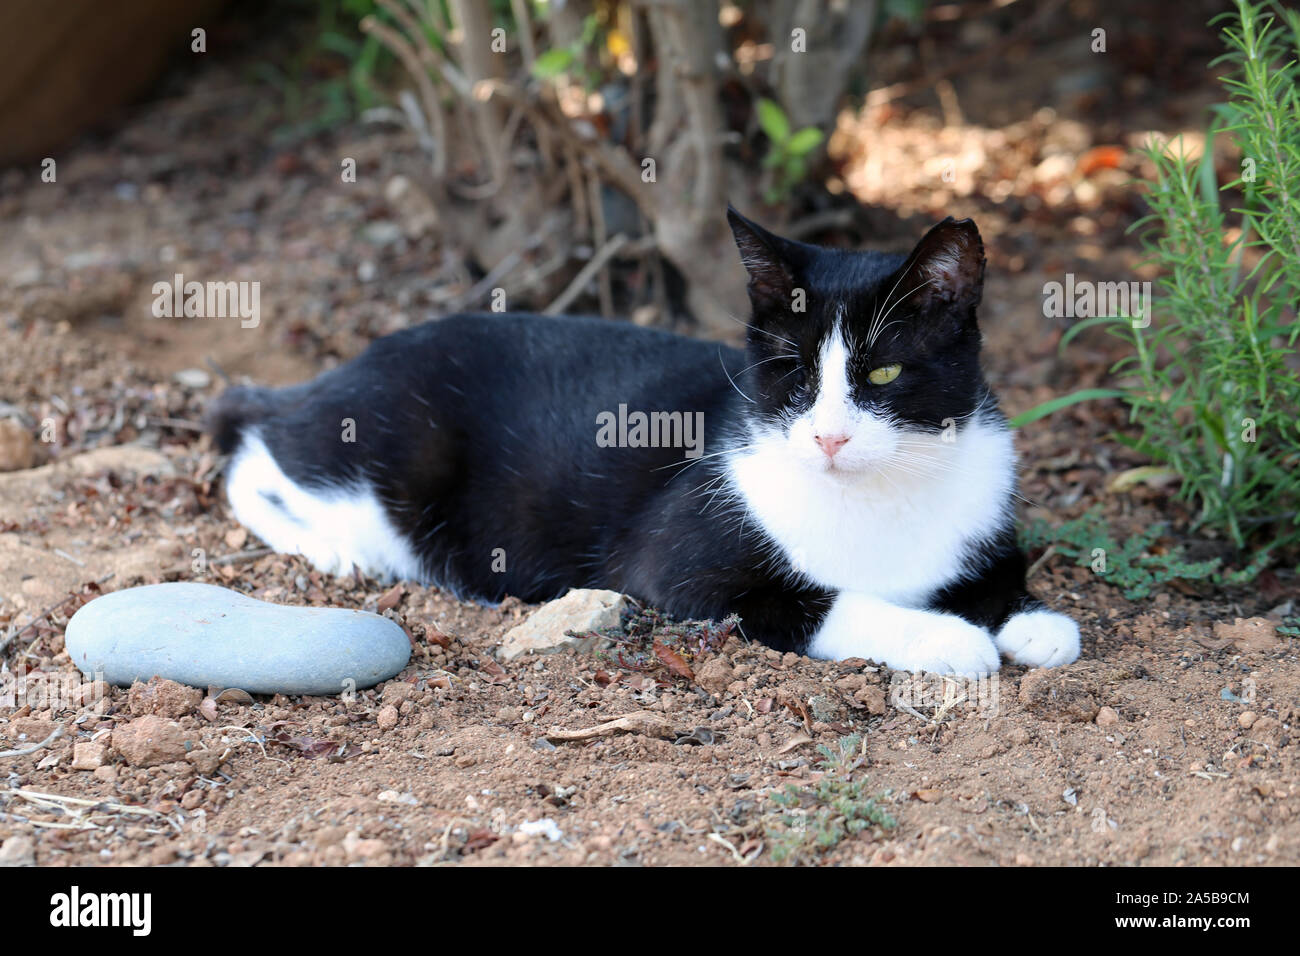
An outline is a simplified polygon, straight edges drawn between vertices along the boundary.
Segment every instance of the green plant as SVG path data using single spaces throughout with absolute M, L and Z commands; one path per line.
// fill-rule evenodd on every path
M 863 740 L 862 736 L 856 734 L 840 738 L 835 751 L 823 744 L 817 747 L 824 759 L 818 763 L 825 774 L 810 786 L 801 787 L 789 784 L 769 797 L 778 809 L 764 829 L 775 862 L 796 862 L 811 853 L 823 853 L 832 849 L 845 839 L 873 826 L 887 829 L 896 826 L 894 818 L 879 805 L 889 794 L 868 795 L 865 778 L 853 779 L 853 773 L 865 762 L 860 750 Z
M 770 99 L 760 98 L 756 105 L 759 124 L 769 140 L 769 149 L 763 161 L 764 168 L 772 172 L 764 195 L 767 202 L 774 203 L 787 197 L 793 187 L 806 176 L 809 156 L 823 141 L 823 133 L 817 127 L 807 127 L 794 131 L 785 112 L 780 105 Z
M 1124 378 L 1118 393 L 1128 405 L 1137 436 L 1116 438 L 1176 472 L 1180 496 L 1199 504 L 1196 525 L 1225 532 L 1239 548 L 1250 540 L 1268 551 L 1300 540 L 1300 379 L 1291 368 L 1300 331 L 1294 312 L 1300 297 L 1300 141 L 1300 12 L 1281 9 L 1269 15 L 1264 4 L 1238 0 L 1221 33 L 1228 52 L 1219 60 L 1235 67 L 1223 80 L 1229 99 L 1218 107 L 1200 158 L 1193 157 L 1177 143 L 1150 142 L 1142 151 L 1155 171 L 1145 186 L 1151 213 L 1134 225 L 1161 276 L 1156 306 L 1143 316 L 1100 316 L 1075 323 L 1062 339 L 1062 348 L 1084 328 L 1102 325 L 1131 344 L 1134 350 L 1111 370 Z M 1242 175 L 1219 189 L 1215 173 L 1213 142 L 1217 134 L 1230 136 L 1242 152 Z M 1015 420 L 1019 425 L 1071 403 L 1116 393 L 1087 389 L 1031 410 Z M 1225 210 L 1222 191 L 1239 188 L 1243 205 Z
M 1164 526 L 1156 525 L 1122 541 L 1116 538 L 1098 508 L 1093 508 L 1081 516 L 1054 527 L 1041 520 L 1025 525 L 1020 534 L 1021 547 L 1028 551 L 1051 546 L 1056 553 L 1073 560 L 1078 566 L 1091 568 L 1100 578 L 1121 589 L 1128 600 L 1138 600 L 1146 597 L 1173 581 L 1207 581 L 1213 584 L 1240 584 L 1253 578 L 1268 562 L 1268 554 L 1262 554 L 1244 568 L 1225 571 L 1219 558 L 1202 561 L 1189 560 L 1181 547 L 1166 548 L 1158 544 L 1166 531 Z
M 375 0 L 324 0 L 309 4 L 301 0 L 287 5 L 296 17 L 315 20 L 307 41 L 298 44 L 287 57 L 261 60 L 250 67 L 251 76 L 277 93 L 283 121 L 275 134 L 276 141 L 294 141 L 338 126 L 384 100 L 378 80 L 393 62 L 393 55 L 373 36 L 361 35 L 359 21 L 370 15 L 382 15 Z
M 588 65 L 588 54 L 599 46 L 602 25 L 594 14 L 584 17 L 581 35 L 567 45 L 553 47 L 538 55 L 532 67 L 533 74 L 540 79 L 553 79 L 561 75 L 568 75 L 588 90 L 598 88 L 602 78 L 599 72 Z

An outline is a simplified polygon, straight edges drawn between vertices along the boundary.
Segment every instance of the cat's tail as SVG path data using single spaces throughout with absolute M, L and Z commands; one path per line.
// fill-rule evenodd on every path
M 238 446 L 246 428 L 263 420 L 272 414 L 276 406 L 274 389 L 252 386 L 235 386 L 224 391 L 210 407 L 206 419 L 206 428 L 212 435 L 220 451 L 227 454 L 233 452 Z

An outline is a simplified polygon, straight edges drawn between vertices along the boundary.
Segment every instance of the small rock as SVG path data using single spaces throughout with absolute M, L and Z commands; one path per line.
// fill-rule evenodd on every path
M 27 743 L 36 743 L 44 740 L 52 734 L 58 725 L 55 721 L 28 717 L 19 717 L 11 720 L 6 728 L 9 736 L 13 739 Z
M 1108 706 L 1103 706 L 1098 709 L 1095 721 L 1098 726 L 1105 727 L 1115 726 L 1121 721 L 1117 711 Z
M 402 681 L 389 681 L 385 685 L 380 699 L 382 703 L 397 706 L 410 699 L 415 693 L 415 685 Z
M 73 753 L 72 769 L 80 771 L 95 771 L 104 765 L 107 753 L 107 748 L 101 744 L 92 742 L 74 744 Z
M 362 239 L 376 246 L 383 247 L 394 243 L 403 238 L 403 230 L 398 224 L 390 220 L 375 220 L 365 225 L 361 231 Z
M 549 818 L 545 818 L 535 821 L 525 821 L 518 826 L 517 832 L 526 837 L 541 835 L 553 842 L 559 841 L 563 837 L 563 833 L 555 821 Z
M 714 657 L 707 660 L 698 670 L 695 675 L 696 683 L 705 690 L 713 694 L 720 696 L 724 694 L 728 686 L 734 679 L 734 671 L 728 660 L 722 657 Z
M 399 713 L 396 707 L 388 705 L 380 709 L 377 716 L 377 724 L 380 730 L 390 730 L 397 726 L 399 719 Z
M 200 775 L 207 776 L 214 774 L 229 754 L 229 750 L 202 749 L 204 750 L 192 750 L 184 757 L 195 769 Z
M 20 834 L 11 836 L 0 844 L 0 867 L 20 867 L 35 866 L 35 843 L 32 837 Z
M 1252 711 L 1243 711 L 1238 717 L 1238 724 L 1244 729 L 1250 729 L 1255 723 L 1257 719 L 1257 714 Z
M 572 589 L 563 597 L 538 607 L 522 624 L 511 629 L 504 637 L 500 655 L 503 660 L 510 661 L 526 653 L 544 654 L 567 650 L 588 654 L 600 642 L 594 638 L 576 638 L 567 636 L 566 631 L 585 633 L 619 625 L 627 599 L 617 591 L 585 589 Z
M 260 601 L 226 588 L 193 582 L 176 582 L 124 589 L 91 601 L 75 613 L 66 628 L 66 651 L 85 674 L 100 672 L 109 683 L 125 686 L 156 676 L 195 687 L 237 687 L 251 693 L 327 695 L 368 688 L 399 673 L 410 658 L 410 643 L 402 627 L 379 615 L 351 609 L 283 606 Z
M 878 716 L 884 714 L 886 710 L 886 697 L 881 688 L 875 685 L 867 685 L 854 692 L 854 699 L 872 715 Z
M 388 856 L 389 852 L 387 844 L 382 839 L 365 839 L 354 833 L 350 833 L 342 840 L 342 847 L 349 862 L 357 862 L 378 863 L 380 859 Z
M 203 792 L 196 789 L 191 789 L 183 795 L 180 802 L 180 806 L 187 811 L 196 809 L 203 800 Z
M 836 696 L 828 694 L 817 694 L 809 697 L 808 705 L 814 720 L 819 722 L 830 723 L 843 720 L 847 715 L 845 707 Z
M 1072 675 L 1062 675 L 1057 668 L 1036 668 L 1027 672 L 1022 679 L 1019 690 L 1019 701 L 1029 712 L 1042 719 L 1064 722 L 1091 722 L 1098 714 L 1100 708 L 1088 684 Z
M 99 680 L 84 683 L 78 686 L 73 694 L 73 703 L 80 707 L 88 706 L 109 697 L 111 693 L 111 687 L 107 682 Z
M 147 683 L 134 682 L 128 693 L 128 708 L 133 716 L 140 716 L 150 714 L 176 719 L 192 713 L 198 708 L 204 696 L 200 690 L 166 679 L 154 677 Z
M 1275 625 L 1265 617 L 1254 617 L 1247 619 L 1238 618 L 1231 624 L 1223 621 L 1215 622 L 1213 629 L 1215 637 L 1220 640 L 1231 640 L 1239 651 L 1253 651 L 1260 652 L 1272 650 L 1277 645 L 1277 635 Z
M 180 724 L 155 715 L 148 714 L 112 731 L 112 746 L 133 767 L 146 767 L 185 759 L 187 752 L 187 742 Z
M 34 466 L 36 455 L 36 444 L 29 431 L 19 422 L 11 418 L 2 418 L 0 422 L 0 472 L 23 470 Z
M 173 863 L 177 858 L 177 851 L 175 847 L 169 846 L 160 846 L 155 848 L 150 852 L 149 859 L 149 866 L 164 866 Z
M 189 368 L 175 372 L 172 379 L 182 387 L 194 390 L 201 390 L 207 388 L 211 383 L 211 376 L 206 370 L 195 368 Z

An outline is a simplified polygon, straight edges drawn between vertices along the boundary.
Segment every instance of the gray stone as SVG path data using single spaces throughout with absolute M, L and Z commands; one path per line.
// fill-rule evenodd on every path
M 566 631 L 587 632 L 618 625 L 627 599 L 616 590 L 572 589 L 563 597 L 543 605 L 530 614 L 526 620 L 505 634 L 500 653 L 502 660 L 510 661 L 526 653 L 542 654 L 568 650 L 588 653 L 600 642 L 590 638 L 574 638 L 566 635 Z
M 197 583 L 175 582 L 125 589 L 95 599 L 76 612 L 66 628 L 65 648 L 81 671 L 122 687 L 157 676 L 198 687 L 240 688 L 249 692 L 323 695 L 368 688 L 401 672 L 410 657 L 410 645 L 404 630 L 393 621 L 372 613 L 342 608 L 294 607 L 267 603 L 219 586 Z

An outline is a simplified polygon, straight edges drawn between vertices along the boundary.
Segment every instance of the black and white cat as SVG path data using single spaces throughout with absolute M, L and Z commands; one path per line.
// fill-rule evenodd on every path
M 823 248 L 778 238 L 730 210 L 729 219 L 747 271 L 753 311 L 744 351 L 607 320 L 514 314 L 457 314 L 378 339 L 361 356 L 307 383 L 283 389 L 233 388 L 219 398 L 210 422 L 220 448 L 232 454 L 226 487 L 236 517 L 275 550 L 303 555 L 322 571 L 417 579 L 481 601 L 553 599 L 573 587 L 607 588 L 633 595 L 677 617 L 719 618 L 735 611 L 747 636 L 776 648 L 832 659 L 862 657 L 902 669 L 974 675 L 996 671 L 1000 657 L 1039 667 L 1069 663 L 1080 653 L 1077 624 L 1029 597 L 1014 532 L 1016 463 L 1011 434 L 980 369 L 976 314 L 985 268 L 982 242 L 973 222 L 948 219 L 931 229 L 908 257 Z

